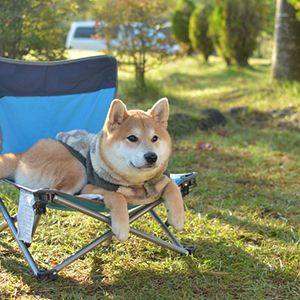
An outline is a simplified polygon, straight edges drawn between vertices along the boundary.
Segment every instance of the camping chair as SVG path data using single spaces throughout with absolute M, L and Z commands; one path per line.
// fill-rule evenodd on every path
M 75 129 L 84 129 L 92 133 L 97 133 L 102 127 L 111 102 L 116 95 L 117 81 L 117 63 L 115 58 L 107 56 L 99 56 L 81 59 L 55 62 L 26 62 L 0 58 L 0 126 L 2 143 L 0 153 L 18 153 L 27 149 L 37 141 L 43 138 L 54 138 L 58 132 L 69 131 Z M 34 202 L 33 206 L 34 218 L 31 234 L 32 237 L 39 223 L 40 217 L 48 209 L 71 210 L 80 212 L 110 225 L 110 217 L 101 198 L 89 199 L 64 193 L 43 187 L 34 190 L 17 184 L 10 180 L 4 178 L 5 182 L 20 190 L 20 193 L 26 192 L 33 196 Z M 0 224 L 0 232 L 7 228 L 9 228 L 25 257 L 34 275 L 38 278 L 56 279 L 59 271 L 109 238 L 114 234 L 109 229 L 101 236 L 49 270 L 40 270 L 37 264 L 28 249 L 30 245 L 19 239 L 16 224 L 18 216 L 11 216 L 4 204 L 4 200 L 0 198 L 0 208 L 5 221 Z M 181 244 L 154 210 L 162 201 L 161 199 L 147 205 L 135 206 L 129 206 L 130 224 L 149 212 L 162 228 L 169 241 L 163 240 L 130 226 L 130 232 L 135 235 L 181 254 L 188 254 L 192 249 Z M 172 178 L 181 189 L 183 196 L 187 195 L 191 186 L 195 183 L 195 172 L 186 174 L 172 174 Z

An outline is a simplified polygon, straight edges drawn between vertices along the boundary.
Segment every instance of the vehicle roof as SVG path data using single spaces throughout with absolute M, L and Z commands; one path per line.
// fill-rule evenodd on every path
M 73 24 L 71 25 L 72 27 L 83 26 L 94 26 L 96 25 L 96 21 L 76 21 L 71 23 Z

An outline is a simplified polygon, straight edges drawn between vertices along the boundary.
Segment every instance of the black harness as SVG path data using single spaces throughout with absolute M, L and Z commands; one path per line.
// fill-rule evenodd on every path
M 98 175 L 95 171 L 92 165 L 90 154 L 89 150 L 86 159 L 81 153 L 62 141 L 59 141 L 62 145 L 66 147 L 66 148 L 74 157 L 80 161 L 85 168 L 87 172 L 87 177 L 88 183 L 98 186 L 106 190 L 115 192 L 118 190 L 121 185 L 111 183 L 105 180 Z
M 90 154 L 89 150 L 86 158 L 78 151 L 69 145 L 61 141 L 59 141 L 74 157 L 80 161 L 85 168 L 87 172 L 87 180 L 89 184 L 94 184 L 92 185 L 98 186 L 106 190 L 116 192 L 121 186 L 122 185 L 114 184 L 105 180 L 98 175 L 95 171 L 92 165 Z M 163 174 L 169 177 L 170 179 L 170 172 L 166 169 Z

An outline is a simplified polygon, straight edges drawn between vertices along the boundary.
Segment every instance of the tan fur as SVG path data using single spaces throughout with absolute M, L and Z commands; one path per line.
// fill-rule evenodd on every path
M 101 188 L 88 184 L 82 190 L 83 193 L 92 194 L 99 194 L 103 195 L 104 199 L 105 206 L 110 210 L 111 218 L 112 230 L 119 240 L 123 241 L 128 238 L 129 228 L 129 219 L 127 207 L 127 202 L 125 197 L 121 193 L 108 191 L 102 188 Z
M 127 111 L 125 119 L 122 123 L 122 130 L 118 130 L 118 127 L 112 127 L 110 123 L 110 129 L 107 125 L 103 131 L 103 136 L 101 140 L 100 148 L 100 154 L 103 160 L 109 168 L 111 172 L 120 177 L 132 185 L 136 185 L 143 184 L 147 180 L 154 177 L 159 176 L 162 174 L 166 167 L 166 164 L 161 164 L 159 168 L 153 170 L 150 176 L 147 173 L 147 178 L 143 177 L 143 175 L 139 173 L 138 181 L 129 174 L 128 173 L 124 174 L 118 172 L 115 167 L 107 158 L 108 152 L 104 150 L 110 147 L 112 142 L 116 140 L 125 140 L 130 133 L 132 128 L 141 128 L 143 133 L 141 135 L 145 136 L 149 135 L 149 128 L 154 128 L 161 139 L 167 142 L 171 146 L 171 141 L 167 131 L 162 129 L 159 123 L 153 122 L 153 118 L 148 114 L 142 111 L 136 110 L 130 110 L 132 111 Z M 136 145 L 132 144 L 131 146 L 133 147 Z
M 183 228 L 184 223 L 185 219 L 184 212 L 183 202 L 180 189 L 179 188 L 172 180 L 166 187 L 162 196 L 163 199 L 168 212 L 168 222 L 177 230 L 182 230 Z
M 160 180 L 152 180 L 144 184 L 143 186 L 139 187 L 127 187 L 121 186 L 117 191 L 125 196 L 129 204 L 137 205 L 146 204 L 152 203 L 153 201 L 157 200 L 161 197 L 162 193 L 168 184 L 171 180 L 170 178 L 164 175 L 157 178 Z
M 127 208 L 127 204 L 142 204 L 151 203 L 161 196 L 164 200 L 168 213 L 168 221 L 176 229 L 182 229 L 184 221 L 184 214 L 183 203 L 180 191 L 174 182 L 162 176 L 167 165 L 171 150 L 171 142 L 168 132 L 166 131 L 168 115 L 168 103 L 166 99 L 161 99 L 147 112 L 139 110 L 127 110 L 125 105 L 119 100 L 113 100 L 101 136 L 99 148 L 99 158 L 112 177 L 118 179 L 121 184 L 128 187 L 122 187 L 116 192 L 107 191 L 87 183 L 86 172 L 83 166 L 60 142 L 50 139 L 41 140 L 24 153 L 0 155 L 0 178 L 14 176 L 15 181 L 30 188 L 54 188 L 69 193 L 74 194 L 80 191 L 84 193 L 103 194 L 105 206 L 111 210 L 112 230 L 119 240 L 126 240 L 129 232 L 129 220 Z M 154 151 L 161 154 L 161 163 L 153 168 L 123 167 L 115 163 L 116 157 L 112 156 L 113 150 L 118 154 L 123 151 L 122 147 L 114 149 L 120 144 L 134 153 L 135 147 L 139 147 L 148 151 Z M 140 139 L 139 144 L 128 142 L 127 137 L 135 133 L 137 129 Z M 163 179 L 156 182 L 148 189 L 144 183 L 159 177 Z M 159 136 L 159 141 L 155 144 L 151 140 L 153 135 Z
M 5 154 L 0 156 L 0 167 L 1 165 L 0 172 L 0 178 L 6 178 L 12 176 L 15 172 L 16 168 L 17 168 L 20 157 L 20 155 L 12 154 Z
M 43 179 L 48 182 L 49 186 L 44 186 L 47 187 L 57 189 L 67 193 L 75 194 L 81 190 L 82 186 L 86 183 L 85 174 L 85 170 L 81 163 L 72 156 L 69 152 L 60 142 L 50 139 L 46 139 L 40 141 L 27 151 L 22 154 L 19 163 L 18 169 L 15 176 L 18 177 L 18 173 L 24 173 L 30 178 L 38 178 L 44 181 Z M 28 186 L 34 188 L 38 188 L 35 186 Z

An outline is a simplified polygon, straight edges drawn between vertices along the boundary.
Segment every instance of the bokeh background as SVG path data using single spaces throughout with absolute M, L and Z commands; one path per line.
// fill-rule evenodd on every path
M 172 172 L 198 171 L 197 184 L 185 201 L 187 221 L 184 230 L 177 235 L 184 244 L 197 246 L 195 252 L 188 256 L 180 256 L 132 236 L 125 244 L 114 240 L 98 248 L 61 272 L 57 282 L 37 281 L 30 272 L 9 232 L 0 232 L 0 299 L 285 299 L 300 299 L 300 82 L 300 0 L 294 0 L 32 0 L 0 0 L 0 56 L 13 59 L 48 61 L 77 58 L 95 55 L 115 55 L 119 64 L 118 95 L 130 108 L 148 109 L 159 98 L 168 96 L 170 104 L 169 130 L 173 140 L 173 153 L 169 167 Z M 47 269 L 78 249 L 106 230 L 105 226 L 78 214 L 48 210 L 30 248 L 41 267 Z M 17 192 L 1 182 L 0 195 L 7 203 L 12 213 L 16 212 Z M 135 223 L 138 228 L 163 238 L 163 233 L 149 216 Z M 157 212 L 166 218 L 166 210 L 162 206 Z

